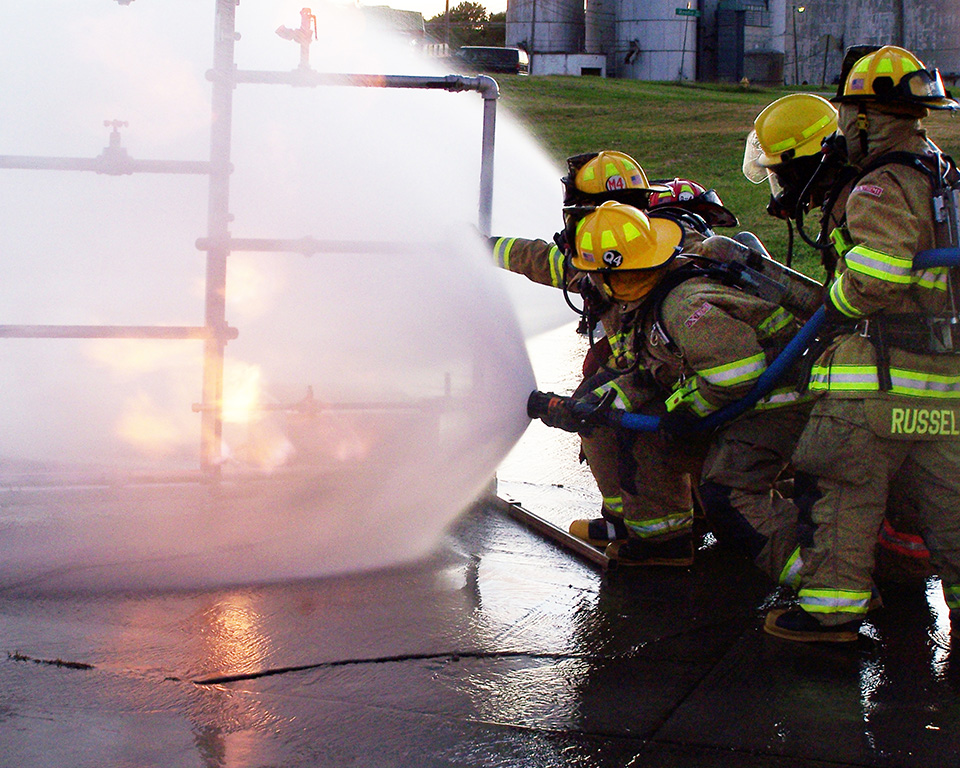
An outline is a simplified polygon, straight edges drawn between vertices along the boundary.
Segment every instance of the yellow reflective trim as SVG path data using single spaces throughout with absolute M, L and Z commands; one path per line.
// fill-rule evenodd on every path
M 836 252 L 842 258 L 854 245 L 842 227 L 838 227 L 832 230 L 829 237 Z
M 641 233 L 635 225 L 629 222 L 626 222 L 623 227 L 624 235 L 627 242 L 629 242 L 641 236 Z
M 843 274 L 835 280 L 829 291 L 830 297 L 834 305 L 845 315 L 852 318 L 860 318 L 863 314 L 850 303 L 846 296 L 842 286 L 842 282 Z
M 798 546 L 789 557 L 779 576 L 778 582 L 793 589 L 798 589 L 800 582 L 800 572 L 803 562 L 800 556 L 800 549 Z
M 804 138 L 808 138 L 815 134 L 828 125 L 835 119 L 832 114 L 824 116 L 814 124 L 808 128 L 801 132 Z
M 775 311 L 757 326 L 758 338 L 769 338 L 790 325 L 794 321 L 794 316 L 789 312 L 781 307 L 778 307 Z
M 629 412 L 633 409 L 629 399 L 621 387 L 617 385 L 615 381 L 611 381 L 593 390 L 591 392 L 601 398 L 609 391 L 614 391 L 616 394 L 613 404 L 613 406 Z
M 557 246 L 552 245 L 548 253 L 548 263 L 550 268 L 551 280 L 552 285 L 556 287 L 562 287 L 563 264 L 564 256 Z
M 939 400 L 960 400 L 960 375 L 931 374 L 894 367 L 890 367 L 891 386 L 890 393 Z M 876 366 L 868 365 L 841 365 L 823 366 L 815 365 L 811 372 L 809 390 L 815 391 L 863 392 L 879 390 L 879 386 Z
M 495 247 L 495 253 L 497 257 L 499 265 L 503 268 L 509 270 L 510 268 L 510 255 L 512 247 L 517 238 L 499 238 Z
M 611 230 L 606 230 L 601 233 L 601 248 L 606 249 L 614 248 L 618 243 L 614 234 Z
M 595 179 L 595 172 L 594 167 L 592 165 L 584 167 L 581 171 L 582 177 L 581 181 L 590 181 Z
M 652 538 L 672 533 L 684 531 L 693 527 L 693 512 L 691 508 L 688 512 L 671 514 L 663 517 L 640 520 L 624 519 L 624 522 L 631 531 L 642 538 Z
M 832 122 L 834 116 L 830 115 L 823 117 L 807 128 L 802 130 L 800 134 L 800 138 L 806 140 L 824 128 Z M 769 150 L 771 154 L 778 154 L 790 148 L 797 146 L 801 143 L 796 137 L 789 137 L 781 141 L 771 145 Z
M 932 290 L 948 291 L 948 275 L 947 268 L 935 268 L 914 274 L 913 279 L 915 284 L 919 287 Z
M 814 613 L 845 613 L 866 614 L 871 596 L 870 591 L 831 589 L 821 589 L 801 588 L 798 594 L 800 606 L 806 611 Z
M 768 395 L 763 398 L 754 406 L 755 410 L 770 410 L 782 407 L 790 406 L 813 399 L 813 395 L 807 394 L 801 395 L 793 385 L 776 389 Z
M 911 271 L 912 267 L 912 260 L 890 255 L 863 245 L 856 245 L 844 257 L 848 268 L 866 275 L 891 282 L 906 284 L 912 281 Z
M 875 72 L 878 74 L 892 74 L 894 70 L 893 67 L 893 62 L 888 58 L 884 58 L 877 61 L 877 66 Z
M 709 368 L 698 370 L 697 374 L 714 386 L 731 386 L 750 380 L 758 378 L 766 368 L 766 359 L 765 354 L 761 352 L 751 356 Z
M 581 237 L 580 244 L 581 250 L 586 251 L 593 251 L 592 236 L 590 232 L 584 232 Z

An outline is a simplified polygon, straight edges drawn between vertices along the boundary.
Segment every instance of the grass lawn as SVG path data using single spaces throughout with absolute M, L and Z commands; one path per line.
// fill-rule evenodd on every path
M 548 152 L 559 161 L 578 153 L 608 149 L 622 150 L 639 161 L 649 178 L 684 176 L 716 190 L 726 205 L 740 217 L 740 228 L 756 233 L 775 256 L 782 258 L 787 248 L 787 225 L 765 213 L 770 187 L 749 183 L 741 172 L 745 139 L 756 116 L 767 104 L 793 90 L 749 86 L 666 83 L 565 76 L 530 77 L 498 75 L 502 106 L 523 122 Z M 960 159 L 960 119 L 947 113 L 935 112 L 925 121 L 931 138 L 945 151 Z M 795 236 L 793 266 L 815 277 L 822 277 L 818 254 Z M 812 236 L 818 220 L 815 215 L 805 228 Z M 833 92 L 820 93 L 829 99 Z

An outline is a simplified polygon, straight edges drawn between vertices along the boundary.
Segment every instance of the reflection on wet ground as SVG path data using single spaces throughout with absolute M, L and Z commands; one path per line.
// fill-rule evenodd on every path
M 926 766 L 951 764 L 958 745 L 957 662 L 925 584 L 887 587 L 887 606 L 877 613 L 855 647 L 825 648 L 788 644 L 762 634 L 759 617 L 777 594 L 744 563 L 713 545 L 702 549 L 692 569 L 600 572 L 526 530 L 487 502 L 460 521 L 439 553 L 415 566 L 334 579 L 209 592 L 46 598 L 0 597 L 2 664 L 0 719 L 5 765 L 310 766 L 375 765 L 567 765 Z
M 884 601 L 852 647 L 833 648 L 786 643 L 760 631 L 761 616 L 780 596 L 769 582 L 701 530 L 703 544 L 691 569 L 598 570 L 514 522 L 493 498 L 480 502 L 449 531 L 437 553 L 412 566 L 326 579 L 216 590 L 23 597 L 7 591 L 0 601 L 0 766 L 232 766 L 659 766 L 717 767 L 953 766 L 960 744 L 960 671 L 937 581 L 883 584 Z M 535 474 L 529 483 L 506 467 L 504 482 L 519 500 L 544 514 L 581 514 L 594 508 L 593 492 L 580 474 L 574 446 L 561 475 Z

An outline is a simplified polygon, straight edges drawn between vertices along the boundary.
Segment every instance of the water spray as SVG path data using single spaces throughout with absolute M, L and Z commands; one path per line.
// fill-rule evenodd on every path
M 24 254 L 11 269 L 4 305 L 8 324 L 0 327 L 9 362 L 0 376 L 7 405 L 0 449 L 4 527 L 0 588 L 174 587 L 311 577 L 408 561 L 433 549 L 450 523 L 488 486 L 498 464 L 526 427 L 520 395 L 532 388 L 533 374 L 503 284 L 470 226 L 476 193 L 445 179 L 442 203 L 467 203 L 459 230 L 443 231 L 414 209 L 406 219 L 418 228 L 410 235 L 378 219 L 352 239 L 334 231 L 348 221 L 325 210 L 325 167 L 312 150 L 335 132 L 325 101 L 308 93 L 326 86 L 480 93 L 484 101 L 477 227 L 490 232 L 497 83 L 486 77 L 318 73 L 305 60 L 292 72 L 240 68 L 234 59 L 236 0 L 216 0 L 211 101 L 176 98 L 204 92 L 203 72 L 161 72 L 150 58 L 161 12 L 138 3 L 134 13 L 99 9 L 86 20 L 101 34 L 121 35 L 131 46 L 121 64 L 90 35 L 71 38 L 99 66 L 112 66 L 133 101 L 152 91 L 135 78 L 145 72 L 170 86 L 168 102 L 199 107 L 197 129 L 210 132 L 209 160 L 142 160 L 124 146 L 132 126 L 140 139 L 158 126 L 126 107 L 122 88 L 112 90 L 107 145 L 98 156 L 54 157 L 25 154 L 0 157 L 2 169 L 92 172 L 65 176 L 49 187 L 62 211 L 54 220 L 23 216 L 24 230 L 40 230 L 18 241 L 19 227 L 3 227 L 4 249 Z M 245 83 L 297 85 L 288 123 L 262 106 L 267 89 L 243 89 Z M 167 178 L 208 181 L 206 233 L 192 192 L 182 207 Z M 65 284 L 19 300 L 14 285 L 32 277 L 26 265 L 35 263 Z M 61 250 L 48 244 L 55 238 L 71 244 L 69 270 L 53 270 Z M 417 204 L 418 195 L 379 201 L 389 214 Z M 444 169 L 474 168 L 461 143 L 457 158 L 444 158 Z M 73 188 L 90 212 L 80 219 L 68 205 Z M 171 251 L 167 237 L 175 227 L 193 233 Z M 316 40 L 316 21 L 301 15 L 302 37 Z M 400 295 L 407 282 L 441 296 Z M 87 79 L 87 83 L 110 83 L 114 70 Z M 82 343 L 32 343 L 33 339 L 82 339 Z M 89 178 L 103 197 L 82 196 Z M 413 267 L 431 276 L 399 281 Z M 305 224 L 297 224 L 301 201 L 309 205 Z M 379 208 L 376 189 L 366 194 L 372 210 Z M 340 190 L 329 190 L 334 208 L 344 198 Z M 188 324 L 201 302 L 203 323 Z M 386 121 L 398 139 L 402 121 Z M 60 138 L 69 123 L 51 124 Z M 115 313 L 132 322 L 108 324 Z M 134 239 L 120 243 L 124 225 Z M 435 143 L 423 159 L 447 146 Z M 134 216 L 149 213 L 146 228 Z M 343 530 L 360 532 L 344 542 Z M 200 133 L 191 146 L 206 146 Z

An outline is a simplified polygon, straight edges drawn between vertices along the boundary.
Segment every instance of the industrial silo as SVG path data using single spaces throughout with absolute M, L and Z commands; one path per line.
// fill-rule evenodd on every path
M 897 45 L 912 51 L 928 66 L 938 68 L 946 77 L 949 88 L 960 70 L 960 15 L 956 11 L 956 0 L 863 0 L 855 4 L 842 4 L 827 0 L 785 3 L 785 54 L 788 61 L 784 74 L 787 82 L 804 82 L 830 85 L 839 72 L 843 49 L 854 44 Z
M 607 54 L 615 50 L 617 12 L 619 0 L 586 0 L 585 7 L 585 52 L 596 54 Z
M 612 55 L 611 70 L 622 78 L 649 80 L 695 79 L 699 4 L 698 0 L 620 0 L 617 6 L 614 49 L 608 53 Z
M 506 45 L 525 48 L 531 55 L 531 73 L 543 74 L 537 67 L 538 55 L 579 53 L 583 50 L 584 32 L 584 0 L 512 0 L 507 7 L 507 32 Z

